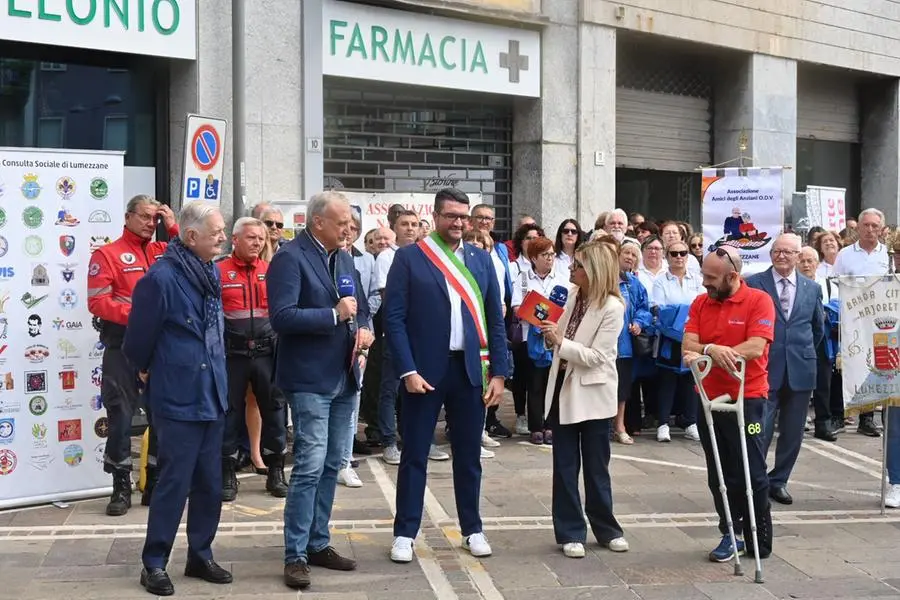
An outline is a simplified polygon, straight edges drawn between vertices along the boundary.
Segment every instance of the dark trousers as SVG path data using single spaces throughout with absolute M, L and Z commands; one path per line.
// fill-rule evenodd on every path
M 398 392 L 400 385 L 400 381 L 395 369 L 390 346 L 385 338 L 382 345 L 382 353 L 378 405 L 378 422 L 381 435 L 382 445 L 386 447 L 397 443 L 398 421 Z
M 658 375 L 659 369 L 654 369 L 654 376 L 642 376 L 635 379 L 632 385 L 631 392 L 631 397 L 639 398 L 642 404 L 645 417 L 649 415 L 658 415 L 659 411 L 659 392 Z
M 397 507 L 394 523 L 394 535 L 415 538 L 419 530 L 422 517 L 428 456 L 440 410 L 443 405 L 451 432 L 452 466 L 455 499 L 462 537 L 483 531 L 479 510 L 479 502 L 482 468 L 480 458 L 480 444 L 485 413 L 481 386 L 472 386 L 466 372 L 464 356 L 454 353 L 448 357 L 448 368 L 443 380 L 434 390 L 425 394 L 410 394 L 402 386 L 403 417 L 401 421 L 403 445 L 397 479 L 396 503 Z
M 378 336 L 370 348 L 361 392 L 359 418 L 366 423 L 365 432 L 367 440 L 381 442 L 381 431 L 379 425 L 379 417 L 378 408 L 383 356 L 384 338 Z
M 772 550 L 772 527 L 769 495 L 769 481 L 765 462 L 766 458 L 763 429 L 766 398 L 745 398 L 744 411 L 746 431 L 739 432 L 736 415 L 727 413 L 713 413 L 715 434 L 736 535 L 743 533 L 748 551 L 753 551 L 750 521 L 742 517 L 749 514 L 739 436 L 744 435 L 747 444 L 748 460 L 757 526 L 761 558 L 769 557 Z M 708 470 L 708 486 L 712 494 L 719 519 L 719 530 L 723 535 L 727 534 L 726 518 L 712 451 L 712 444 L 704 411 L 700 410 L 698 414 L 698 428 Z
M 104 452 L 104 472 L 111 473 L 120 470 L 132 471 L 131 441 L 132 421 L 135 413 L 141 404 L 141 395 L 138 388 L 137 372 L 126 359 L 119 347 L 107 347 L 104 352 L 102 363 L 103 373 L 100 398 L 106 409 L 109 430 Z M 157 440 L 153 430 L 149 425 L 150 419 L 149 408 L 144 408 L 147 414 L 149 433 L 148 466 L 153 467 L 157 464 Z
M 528 383 L 530 379 L 533 363 L 528 355 L 527 344 L 525 342 L 512 344 L 512 350 L 515 367 L 515 371 L 510 388 L 513 396 L 515 413 L 518 417 L 526 414 L 526 410 L 528 390 Z
M 832 414 L 830 400 L 832 373 L 832 365 L 825 352 L 823 342 L 817 351 L 817 370 L 816 387 L 812 395 L 815 414 L 814 420 L 816 429 L 831 429 L 831 422 Z
M 777 415 L 779 435 L 774 466 L 769 473 L 769 486 L 778 488 L 786 485 L 800 452 L 809 405 L 810 391 L 794 391 L 785 386 L 778 390 L 771 390 L 766 405 L 764 429 L 764 452 L 768 453 L 774 434 L 775 424 Z
M 622 536 L 622 530 L 613 513 L 611 482 L 608 467 L 611 453 L 610 442 L 611 418 L 587 421 L 560 426 L 558 415 L 559 395 L 565 372 L 560 372 L 554 387 L 553 399 L 548 420 L 552 427 L 553 441 L 552 516 L 556 543 L 586 542 L 587 530 L 583 514 L 587 515 L 593 534 L 599 543 L 603 544 Z M 580 498 L 578 480 L 582 464 L 585 494 L 584 512 Z
M 634 396 L 632 393 L 634 366 L 634 359 L 629 357 L 616 359 L 616 365 L 618 376 L 618 403 L 625 403 L 625 410 L 624 421 L 625 431 L 630 434 L 638 432 L 642 429 L 642 421 L 641 400 L 639 396 Z
M 844 409 L 842 373 L 834 368 L 831 372 L 831 387 L 829 396 L 830 400 L 830 406 L 832 418 L 839 418 L 843 421 L 845 417 Z
M 185 505 L 189 498 L 187 521 L 188 557 L 203 560 L 212 560 L 211 546 L 219 524 L 222 500 L 222 480 L 221 455 L 226 416 L 221 415 L 216 421 L 178 421 L 155 416 L 153 421 L 159 440 L 159 480 L 154 491 L 149 509 L 146 539 L 142 555 L 143 565 L 148 568 L 166 568 Z
M 544 420 L 545 397 L 547 389 L 550 370 L 550 366 L 544 367 L 538 367 L 532 363 L 529 381 L 526 405 L 529 432 L 542 432 L 550 427 Z
M 263 455 L 284 453 L 286 448 L 285 408 L 286 402 L 284 394 L 272 384 L 273 356 L 229 356 L 226 363 L 228 379 L 229 410 L 227 414 L 222 453 L 223 457 L 236 457 L 240 436 L 245 429 L 246 391 L 249 382 L 259 408 L 262 423 L 261 438 L 261 451 Z
M 698 396 L 694 386 L 694 380 L 691 372 L 681 373 L 660 367 L 657 382 L 658 387 L 657 392 L 659 410 L 658 414 L 658 425 L 668 424 L 673 411 L 676 405 L 680 407 L 681 425 L 686 427 L 697 423 L 697 412 L 699 408 Z

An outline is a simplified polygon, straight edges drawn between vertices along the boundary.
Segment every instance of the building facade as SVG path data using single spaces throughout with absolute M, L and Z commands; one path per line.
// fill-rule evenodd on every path
M 248 205 L 263 200 L 284 204 L 286 216 L 301 212 L 303 200 L 324 186 L 360 192 L 426 192 L 449 183 L 477 193 L 497 206 L 498 230 L 508 232 L 518 215 L 526 212 L 551 228 L 570 215 L 591 226 L 596 215 L 615 206 L 660 218 L 677 218 L 699 225 L 699 167 L 713 164 L 785 166 L 785 198 L 809 185 L 846 187 L 849 213 L 870 205 L 884 210 L 890 223 L 897 223 L 900 192 L 900 8 L 885 0 L 852 0 L 832 4 L 809 0 L 692 0 L 411 0 L 352 2 L 333 0 L 256 0 L 246 3 L 246 188 Z M 178 205 L 187 112 L 232 119 L 232 3 L 218 0 L 121 0 L 80 4 L 57 0 L 12 0 L 0 14 L 0 145 L 126 150 L 128 191 L 150 193 Z M 229 130 L 221 206 L 230 215 L 234 180 Z

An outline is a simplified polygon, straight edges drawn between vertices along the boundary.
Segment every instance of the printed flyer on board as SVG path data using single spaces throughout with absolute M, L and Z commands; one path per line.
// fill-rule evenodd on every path
M 108 423 L 100 394 L 103 350 L 87 307 L 87 268 L 92 251 L 122 235 L 124 207 L 124 154 L 69 150 L 0 148 L 0 508 L 96 496 L 108 493 L 111 481 L 102 469 Z

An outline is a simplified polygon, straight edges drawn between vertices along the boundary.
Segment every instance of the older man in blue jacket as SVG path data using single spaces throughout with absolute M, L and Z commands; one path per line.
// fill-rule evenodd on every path
M 142 556 L 141 584 L 153 595 L 168 596 L 175 592 L 166 568 L 186 501 L 190 498 L 187 522 L 188 551 L 185 575 L 220 584 L 232 582 L 232 575 L 213 560 L 211 546 L 219 523 L 222 499 L 221 457 L 227 402 L 227 387 L 223 333 L 224 327 L 219 276 L 212 259 L 221 252 L 226 238 L 224 221 L 217 207 L 197 201 L 184 207 L 179 220 L 180 236 L 171 242 L 162 258 L 153 265 L 135 287 L 132 307 L 122 349 L 128 360 L 140 371 L 159 444 L 158 463 L 159 479 L 150 504 L 146 538 Z
M 294 430 L 294 462 L 284 514 L 285 559 L 284 580 L 288 587 L 304 589 L 310 585 L 310 565 L 337 570 L 354 570 L 356 561 L 339 555 L 330 545 L 329 523 L 337 478 L 347 440 L 347 429 L 361 381 L 360 367 L 374 338 L 367 326 L 370 321 L 367 302 L 351 255 L 338 249 L 350 237 L 351 211 L 346 198 L 338 192 L 323 192 L 312 197 L 307 207 L 307 228 L 292 241 L 285 244 L 273 258 L 268 272 L 267 283 L 271 325 L 279 336 L 276 354 L 275 383 L 286 395 L 291 408 Z

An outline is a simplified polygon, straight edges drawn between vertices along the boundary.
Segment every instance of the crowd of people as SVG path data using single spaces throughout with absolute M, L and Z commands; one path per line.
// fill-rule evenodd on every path
M 151 430 L 143 504 L 150 506 L 141 583 L 151 594 L 174 594 L 166 568 L 184 506 L 189 501 L 187 575 L 228 584 L 233 576 L 214 561 L 211 549 L 223 501 L 233 501 L 239 494 L 237 472 L 246 467 L 266 476 L 266 493 L 285 498 L 285 584 L 302 590 L 311 584 L 311 566 L 352 571 L 357 564 L 330 546 L 329 523 L 336 485 L 362 487 L 355 456 L 379 453 L 386 464 L 397 465 L 397 508 L 390 559 L 410 563 L 421 522 L 428 460 L 451 460 L 463 547 L 478 558 L 492 554 L 479 514 L 481 464 L 506 437 L 525 436 L 534 445 L 553 445 L 553 521 L 555 537 L 566 557 L 584 557 L 588 523 L 598 542 L 616 553 L 630 549 L 613 511 L 609 462 L 612 442 L 628 446 L 645 431 L 655 431 L 656 442 L 672 442 L 674 428 L 704 449 L 722 537 L 709 559 L 727 562 L 736 551 L 768 556 L 773 548 L 769 500 L 792 503 L 787 487 L 813 403 L 815 436 L 833 443 L 851 421 L 843 412 L 835 319 L 827 319 L 825 307 L 837 299 L 837 276 L 888 273 L 883 214 L 869 208 L 842 233 L 811 230 L 805 243 L 793 232 L 777 236 L 770 249 L 772 268 L 745 278 L 739 252 L 726 245 L 704 254 L 704 238 L 683 222 L 656 223 L 618 209 L 600 215 L 589 232 L 574 219 L 564 219 L 551 239 L 534 219 L 523 215 L 509 241 L 496 236 L 494 208 L 485 204 L 471 206 L 465 193 L 449 187 L 436 194 L 431 222 L 399 204 L 389 208 L 388 227 L 363 232 L 361 217 L 338 191 L 318 193 L 307 205 L 307 226 L 288 242 L 280 209 L 263 203 L 232 225 L 232 254 L 222 255 L 227 236 L 221 213 L 208 203 L 187 204 L 178 217 L 149 196 L 137 196 L 127 204 L 124 236 L 94 253 L 89 270 L 89 301 L 105 343 L 103 395 L 111 426 L 104 464 L 115 485 L 106 513 L 118 517 L 131 508 L 130 418 L 137 406 L 146 406 Z M 689 368 L 700 355 L 715 361 L 710 392 L 737 394 L 737 383 L 729 374 L 738 356 L 747 360 L 745 413 L 754 504 L 760 533 L 758 549 L 729 537 L 708 432 Z M 737 426 L 715 422 L 736 532 L 749 528 Z M 535 325 L 516 316 L 531 291 L 562 305 L 562 317 Z M 887 445 L 891 484 L 885 505 L 900 508 L 900 418 Z M 505 387 L 512 393 L 516 421 L 503 424 L 498 411 Z M 863 435 L 881 436 L 872 414 L 862 414 L 856 428 Z M 450 453 L 438 446 L 435 430 L 443 412 Z M 766 471 L 766 457 L 776 426 L 779 432 L 773 469 Z M 150 241 L 161 222 L 171 238 L 170 244 Z M 285 480 L 285 456 L 293 446 L 292 474 Z M 583 469 L 584 506 L 577 481 Z

